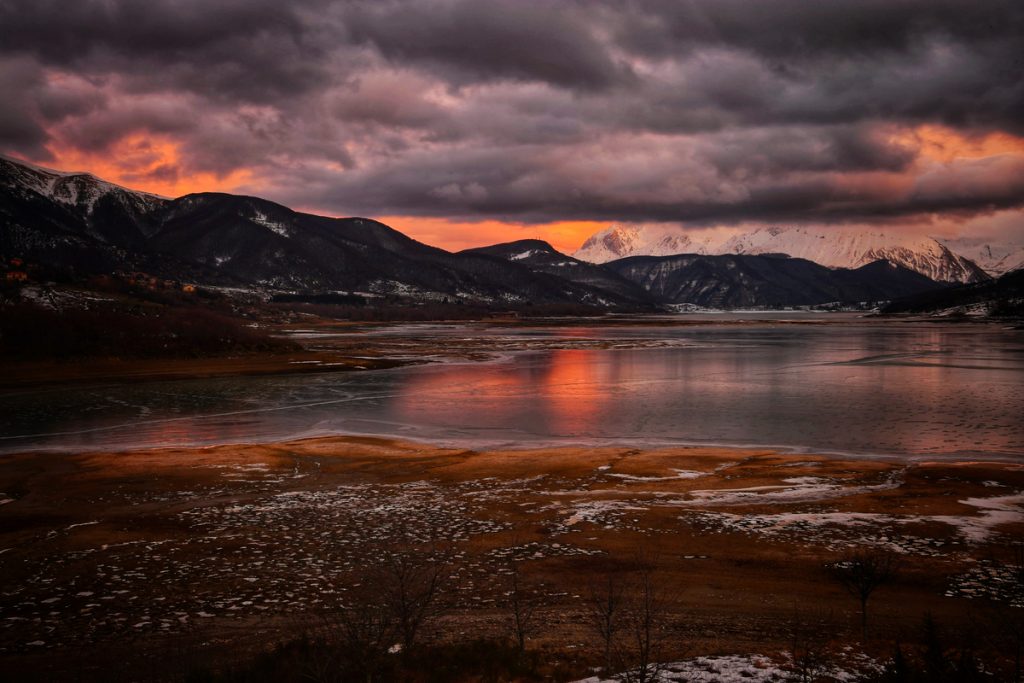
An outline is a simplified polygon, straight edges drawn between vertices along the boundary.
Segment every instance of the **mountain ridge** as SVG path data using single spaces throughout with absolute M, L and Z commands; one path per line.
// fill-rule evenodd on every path
M 929 237 L 910 236 L 881 231 L 840 227 L 825 229 L 773 227 L 761 228 L 742 232 L 688 231 L 677 226 L 627 226 L 610 226 L 590 236 L 574 254 L 577 258 L 597 263 L 603 263 L 625 257 L 641 255 L 666 256 L 681 253 L 693 253 L 705 255 L 785 253 L 795 258 L 804 258 L 830 268 L 855 268 L 877 260 L 887 260 L 923 274 L 937 281 L 972 282 L 988 279 L 989 275 L 975 263 L 955 253 L 939 241 Z
M 0 157 L 0 254 L 80 274 L 139 273 L 151 277 L 272 294 L 278 292 L 309 294 L 339 292 L 410 302 L 470 302 L 496 306 L 568 305 L 613 310 L 647 311 L 682 300 L 678 292 L 669 297 L 651 280 L 620 264 L 597 265 L 559 252 L 543 240 L 527 239 L 452 253 L 418 241 L 371 218 L 334 218 L 304 213 L 259 197 L 214 192 L 189 194 L 172 199 L 126 189 L 86 174 L 53 173 Z M 895 277 L 888 270 L 864 271 L 858 276 L 844 275 L 807 261 L 762 255 L 722 261 L 708 260 L 691 267 L 686 276 L 707 278 L 699 287 L 730 293 L 716 299 L 721 306 L 778 306 L 885 299 L 937 285 L 923 276 L 911 283 L 905 273 Z M 863 277 L 873 272 L 879 280 L 873 284 Z
M 663 304 L 689 304 L 710 308 L 810 306 L 840 302 L 863 303 L 909 296 L 942 287 L 925 276 L 887 261 L 876 261 L 854 269 L 831 269 L 805 259 L 796 259 L 783 255 L 715 255 L 682 254 L 669 256 L 632 256 L 605 264 L 624 277 L 641 285 Z
M 636 284 L 603 267 L 579 260 L 558 251 L 547 242 L 539 239 L 525 239 L 466 250 L 460 253 L 471 253 L 486 254 L 521 264 L 536 272 L 557 276 L 600 291 L 608 293 L 639 305 L 646 305 L 650 303 L 648 293 Z
M 472 301 L 497 305 L 568 304 L 611 308 L 635 306 L 638 302 L 486 254 L 449 252 L 417 241 L 382 223 L 366 218 L 333 218 L 302 213 L 263 198 L 223 193 L 194 193 L 173 199 L 132 191 L 83 174 L 50 173 L 0 158 L 0 253 L 85 272 L 143 271 L 161 278 L 186 278 L 204 284 L 288 291 L 359 291 L 378 296 L 437 301 Z M 76 183 L 76 194 L 53 192 L 64 181 Z

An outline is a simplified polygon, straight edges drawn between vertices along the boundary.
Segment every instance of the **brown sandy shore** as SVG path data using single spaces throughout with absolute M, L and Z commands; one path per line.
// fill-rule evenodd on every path
M 885 549 L 899 558 L 899 572 L 871 600 L 869 653 L 888 654 L 894 641 L 914 642 L 927 611 L 953 635 L 999 625 L 1012 566 L 1010 545 L 1024 537 L 1024 465 L 1002 462 L 902 462 L 781 454 L 765 450 L 577 448 L 491 452 L 448 449 L 379 439 L 337 437 L 276 444 L 61 455 L 26 453 L 0 458 L 0 667 L 13 680 L 181 680 L 189 670 L 245 660 L 328 618 L 355 588 L 360 574 L 387 547 L 445 543 L 451 560 L 444 613 L 427 625 L 425 639 L 434 642 L 509 635 L 506 595 L 512 561 L 541 606 L 527 646 L 560 663 L 562 675 L 584 676 L 600 661 L 598 642 L 587 622 L 588 586 L 597 585 L 609 571 L 627 572 L 641 555 L 652 568 L 666 600 L 672 636 L 665 643 L 665 657 L 757 653 L 776 658 L 790 646 L 790 626 L 799 619 L 818 620 L 833 644 L 860 640 L 858 606 L 825 569 L 857 548 Z

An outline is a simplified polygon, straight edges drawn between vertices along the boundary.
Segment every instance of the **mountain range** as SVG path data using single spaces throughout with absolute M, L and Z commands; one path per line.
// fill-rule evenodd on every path
M 628 258 L 595 265 L 599 250 L 635 253 L 640 233 L 617 229 L 581 248 L 582 258 L 565 255 L 541 240 L 523 240 L 453 253 L 418 242 L 381 223 L 367 218 L 333 218 L 302 213 L 261 198 L 218 193 L 196 193 L 173 199 L 126 189 L 87 174 L 58 172 L 0 157 L 0 255 L 80 275 L 141 272 L 154 277 L 261 292 L 349 292 L 392 300 L 469 302 L 516 307 L 541 304 L 569 304 L 611 309 L 648 310 L 667 304 L 690 303 L 709 307 L 786 306 L 887 300 L 943 286 L 919 272 L 923 268 L 945 280 L 987 277 L 976 266 L 946 250 L 886 252 L 875 244 L 860 251 L 880 256 L 852 269 L 766 253 L 777 244 L 770 233 L 752 235 L 739 254 L 720 255 L 685 235 L 663 235 L 668 256 Z M 798 233 L 802 242 L 812 242 L 816 236 Z M 696 252 L 678 256 L 678 250 Z
M 154 276 L 225 287 L 246 287 L 269 291 L 354 291 L 382 297 L 404 297 L 422 300 L 461 300 L 506 305 L 569 303 L 613 308 L 621 304 L 633 304 L 595 286 L 545 274 L 509 260 L 479 252 L 451 253 L 416 241 L 379 222 L 364 218 L 331 218 L 302 213 L 260 198 L 203 192 L 170 199 L 124 189 L 86 174 L 69 174 L 35 168 L 0 157 L 0 254 L 50 266 L 90 273 L 143 271 Z
M 792 258 L 785 255 L 703 255 L 682 254 L 671 256 L 636 256 L 609 262 L 607 266 L 627 279 L 640 285 L 660 302 L 670 304 L 691 304 L 712 309 L 724 309 L 762 306 L 783 307 L 797 302 L 801 305 L 818 305 L 834 302 L 878 302 L 945 288 L 946 283 L 938 284 L 924 275 L 884 260 L 875 261 L 856 269 L 828 268 L 808 260 Z
M 917 272 L 937 281 L 966 283 L 987 280 L 990 276 L 978 265 L 933 238 L 882 231 L 841 227 L 822 229 L 802 227 L 770 227 L 741 232 L 727 232 L 688 230 L 675 226 L 637 226 L 619 225 L 600 231 L 588 238 L 574 256 L 579 259 L 596 263 L 603 263 L 630 256 L 665 256 L 679 254 L 722 255 L 754 255 L 780 253 L 809 260 L 830 268 L 856 268 L 878 260 L 885 260 Z

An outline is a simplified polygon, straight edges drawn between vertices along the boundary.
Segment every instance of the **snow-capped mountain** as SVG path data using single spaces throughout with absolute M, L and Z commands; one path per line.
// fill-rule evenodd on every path
M 591 235 L 573 255 L 575 258 L 594 263 L 604 263 L 633 255 L 665 256 L 686 253 L 706 255 L 721 253 L 716 250 L 724 241 L 724 237 L 705 231 L 687 231 L 676 226 L 643 225 L 619 225 L 612 226 Z
M 66 226 L 64 238 L 90 237 L 108 245 L 136 244 L 155 232 L 157 226 L 147 217 L 170 202 L 164 197 L 128 189 L 102 180 L 88 173 L 68 173 L 44 168 L 0 156 L 0 190 L 37 211 L 41 209 L 40 201 L 45 202 L 75 217 L 74 226 Z M 53 219 L 51 212 L 45 211 L 45 220 Z M 11 215 L 8 228 L 18 222 Z M 41 219 L 37 212 L 35 220 Z
M 0 156 L 0 184 L 12 189 L 30 190 L 63 205 L 75 207 L 88 213 L 93 212 L 99 199 L 113 197 L 117 201 L 135 208 L 141 212 L 149 211 L 166 203 L 169 199 L 157 195 L 128 189 L 100 179 L 89 173 L 64 172 L 33 165 L 22 161 L 16 161 Z
M 782 254 L 809 260 L 830 268 L 855 268 L 883 259 L 925 275 L 934 280 L 952 282 L 973 282 L 987 279 L 988 275 L 972 261 L 954 252 L 933 238 L 872 229 L 844 228 L 770 227 L 724 235 L 720 232 L 691 231 L 675 226 L 654 227 L 616 226 L 597 233 L 587 240 L 573 256 L 585 260 L 600 263 L 635 255 L 669 255 L 683 253 L 710 255 L 737 254 L 741 255 Z
M 1008 242 L 998 243 L 972 238 L 956 238 L 942 241 L 950 250 L 967 258 L 974 262 L 991 275 L 996 276 L 1019 269 L 1024 268 L 1024 244 Z

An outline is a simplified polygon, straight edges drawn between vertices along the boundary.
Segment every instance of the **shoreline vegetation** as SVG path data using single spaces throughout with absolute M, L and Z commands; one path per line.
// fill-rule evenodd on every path
M 678 672 L 699 668 L 739 666 L 751 680 L 830 680 L 855 673 L 865 680 L 1012 680 L 1022 640 L 1024 468 L 1007 462 L 895 462 L 720 448 L 547 448 L 509 452 L 444 448 L 377 438 L 331 437 L 276 444 L 145 450 L 126 453 L 24 454 L 0 458 L 0 576 L 0 647 L 6 670 L 21 680 L 86 680 L 293 681 L 306 680 L 581 680 L 606 671 L 631 671 L 627 680 L 646 680 L 670 661 Z M 942 666 L 948 678 L 926 678 L 922 672 Z

